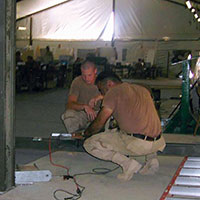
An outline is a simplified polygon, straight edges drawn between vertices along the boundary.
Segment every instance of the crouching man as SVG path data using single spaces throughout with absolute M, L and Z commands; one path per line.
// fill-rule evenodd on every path
M 61 118 L 63 121 L 66 129 L 68 133 L 72 133 L 76 132 L 80 130 L 85 130 L 89 124 L 89 123 L 95 119 L 99 109 L 100 105 L 99 105 L 95 103 L 96 99 L 95 97 L 101 97 L 100 93 L 96 85 L 95 86 L 95 82 L 97 71 L 97 69 L 94 63 L 90 61 L 87 60 L 81 64 L 81 75 L 74 79 L 70 88 L 67 105 L 66 106 L 66 111 L 62 114 Z
M 90 154 L 98 158 L 111 161 L 121 166 L 123 172 L 116 177 L 121 180 L 126 181 L 131 179 L 135 173 L 139 172 L 144 175 L 147 174 L 154 174 L 159 168 L 159 163 L 157 157 L 157 151 L 162 151 L 165 147 L 165 141 L 161 133 L 161 124 L 150 93 L 147 89 L 141 86 L 122 82 L 118 76 L 111 72 L 103 72 L 98 75 L 95 83 L 104 97 L 101 109 L 96 118 L 84 132 L 84 137 L 88 138 L 84 142 L 84 149 Z M 114 117 L 118 124 L 120 130 L 100 132 L 111 115 Z M 130 156 L 145 156 L 145 163 L 143 166 Z

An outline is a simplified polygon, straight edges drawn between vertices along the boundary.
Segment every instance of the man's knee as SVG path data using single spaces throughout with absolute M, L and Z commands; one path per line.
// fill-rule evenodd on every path
M 86 140 L 85 141 L 83 145 L 84 149 L 90 154 L 98 158 L 105 160 L 111 160 L 114 153 L 114 152 L 108 149 L 103 147 L 94 137 L 91 137 Z
M 67 110 L 61 115 L 61 119 L 64 120 L 68 118 L 76 117 L 77 114 L 78 116 L 78 112 L 73 110 Z
M 76 111 L 71 110 L 67 110 L 66 112 L 61 115 L 61 119 L 62 119 L 66 129 L 68 133 L 72 133 L 77 131 L 81 128 L 80 127 L 79 121 L 77 115 L 78 117 L 78 112 Z
M 84 145 L 84 146 L 87 151 L 88 148 L 90 152 L 93 149 L 97 149 L 103 151 L 112 151 L 113 149 L 113 145 L 108 141 L 104 139 L 105 135 L 105 133 L 98 133 L 100 134 L 96 134 L 92 136 L 85 140 Z
M 91 142 L 90 143 L 90 138 L 89 138 L 85 140 L 83 144 L 84 149 L 88 152 L 90 151 L 89 148 L 90 150 L 92 146 L 93 146 Z

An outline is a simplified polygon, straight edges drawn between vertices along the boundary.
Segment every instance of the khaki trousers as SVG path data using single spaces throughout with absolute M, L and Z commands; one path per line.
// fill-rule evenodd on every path
M 68 133 L 72 133 L 76 132 L 80 130 L 86 129 L 89 123 L 89 121 L 86 113 L 83 111 L 66 110 L 65 113 L 62 114 L 61 119 L 62 119 L 66 129 Z
M 87 152 L 92 155 L 96 157 L 104 160 L 108 160 L 112 161 L 113 154 L 117 152 L 124 155 L 135 156 L 140 156 L 144 155 L 146 156 L 154 154 L 158 151 L 163 151 L 166 145 L 165 141 L 162 135 L 159 140 L 155 141 L 148 141 L 136 138 L 132 136 L 129 136 L 119 131 L 107 131 L 92 136 L 85 141 L 84 143 L 84 147 Z

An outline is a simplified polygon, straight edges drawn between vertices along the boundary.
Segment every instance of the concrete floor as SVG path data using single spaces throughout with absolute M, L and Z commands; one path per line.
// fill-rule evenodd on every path
M 159 156 L 160 164 L 160 170 L 156 175 L 143 176 L 137 173 L 130 182 L 120 182 L 115 176 L 122 171 L 120 168 L 112 172 L 105 175 L 87 175 L 77 176 L 76 181 L 85 188 L 81 198 L 83 200 L 101 200 L 105 199 L 114 200 L 124 200 L 122 199 L 130 200 L 134 199 L 139 200 L 158 200 L 171 180 L 175 172 L 183 158 L 182 157 L 164 156 Z M 52 172 L 53 176 L 52 180 L 48 182 L 42 182 L 29 185 L 18 186 L 12 190 L 0 196 L 0 200 L 54 200 L 53 192 L 58 189 L 67 190 L 71 192 L 75 192 L 75 184 L 70 180 L 63 180 L 62 175 L 67 173 L 64 169 L 52 166 L 49 162 L 48 155 L 28 164 L 31 165 L 36 164 L 40 170 L 49 170 Z M 58 164 L 68 166 L 72 175 L 78 173 L 91 172 L 95 168 L 105 168 L 112 169 L 116 167 L 116 165 L 112 163 L 99 160 L 92 157 L 85 153 L 75 153 L 59 151 L 53 154 L 53 161 Z M 58 193 L 59 199 L 63 199 L 68 196 L 63 193 Z M 141 158 L 136 159 L 142 163 L 143 163 L 145 159 Z
M 182 160 L 183 156 L 176 156 L 159 154 L 160 170 L 156 175 L 143 176 L 137 173 L 132 180 L 126 183 L 120 182 L 116 179 L 116 174 L 120 172 L 120 168 L 110 173 L 102 175 L 85 175 L 77 177 L 78 183 L 86 188 L 80 199 L 87 200 L 100 200 L 105 199 L 114 200 L 120 200 L 124 199 L 129 200 L 155 200 L 159 199 L 172 178 L 175 172 Z M 16 95 L 16 137 L 28 137 L 33 138 L 35 137 L 48 138 L 51 133 L 56 132 L 66 132 L 60 117 L 65 108 L 65 104 L 67 99 L 67 88 L 60 88 L 58 89 L 52 89 L 42 92 L 28 93 L 24 92 Z M 43 183 L 35 183 L 32 185 L 18 185 L 7 193 L 0 195 L 0 200 L 54 200 L 53 192 L 58 189 L 63 189 L 71 192 L 75 192 L 75 187 L 72 181 L 68 180 L 63 180 L 62 175 L 66 174 L 66 170 L 61 168 L 55 167 L 50 164 L 47 150 L 42 150 L 20 149 L 16 149 L 16 163 L 23 165 L 26 164 L 31 166 L 35 163 L 40 170 L 50 170 L 53 176 L 51 181 Z M 112 169 L 116 167 L 115 164 L 96 159 L 84 152 L 78 152 L 66 150 L 64 151 L 57 151 L 53 153 L 53 158 L 55 163 L 69 167 L 72 175 L 77 173 L 90 172 L 94 168 L 107 168 Z M 148 80 L 148 84 L 156 85 L 162 88 L 161 93 L 162 102 L 160 112 L 162 118 L 166 118 L 178 102 L 177 97 L 181 94 L 180 81 L 175 80 L 174 82 L 165 79 L 160 81 L 160 86 L 159 85 L 159 80 L 153 81 Z M 177 135 L 165 134 L 166 141 L 169 143 L 181 143 L 200 144 L 200 136 Z M 144 157 L 135 158 L 140 162 L 144 163 Z M 62 192 L 58 194 L 59 199 L 66 197 Z M 174 96 L 176 99 L 169 99 Z M 170 87 L 166 87 L 169 83 Z M 167 89 L 168 94 L 165 93 Z
M 65 109 L 65 105 L 67 98 L 67 89 L 57 89 L 50 89 L 44 92 L 22 93 L 16 95 L 16 137 L 43 137 L 48 138 L 51 133 L 56 131 L 65 132 L 65 129 L 60 118 L 61 114 Z

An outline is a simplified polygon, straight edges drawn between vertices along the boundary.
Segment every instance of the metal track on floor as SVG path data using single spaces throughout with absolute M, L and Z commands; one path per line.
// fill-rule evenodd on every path
M 160 200 L 195 200 L 200 199 L 200 157 L 185 157 L 179 167 L 171 181 L 164 192 Z

